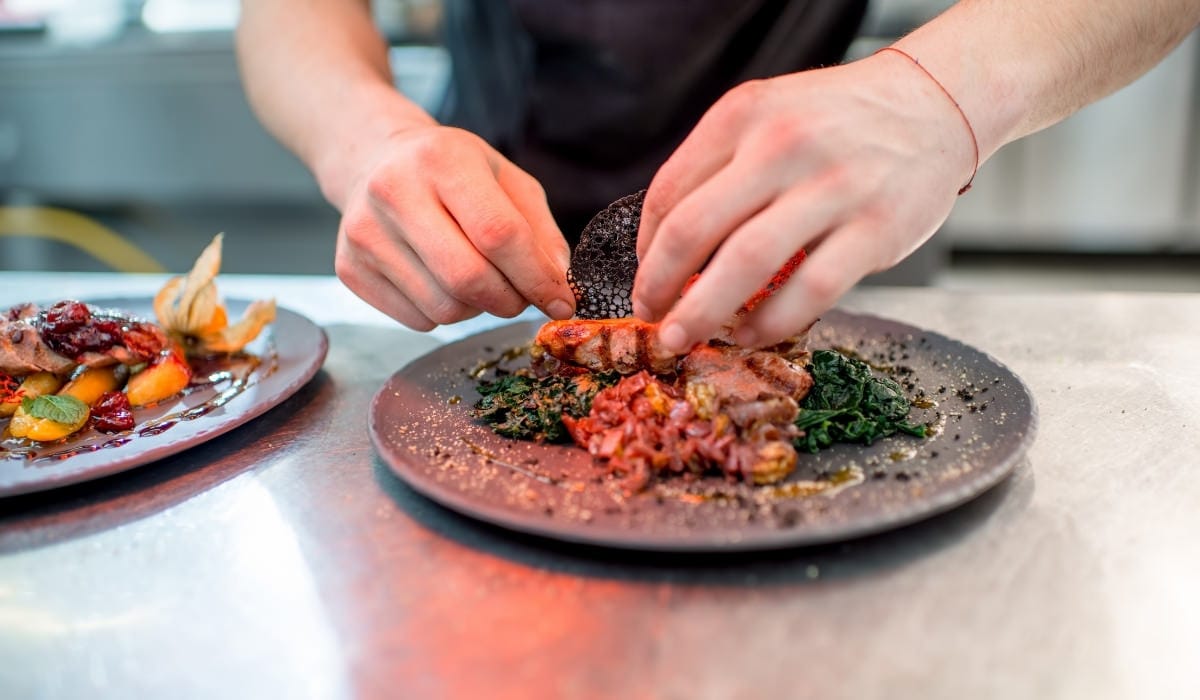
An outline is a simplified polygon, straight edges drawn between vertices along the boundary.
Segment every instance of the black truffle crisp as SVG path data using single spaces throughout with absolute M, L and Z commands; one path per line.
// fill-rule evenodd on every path
M 568 280 L 576 299 L 576 317 L 584 319 L 624 318 L 632 316 L 631 292 L 638 264 L 636 244 L 645 189 L 618 200 L 594 216 L 581 233 L 579 242 L 572 252 Z

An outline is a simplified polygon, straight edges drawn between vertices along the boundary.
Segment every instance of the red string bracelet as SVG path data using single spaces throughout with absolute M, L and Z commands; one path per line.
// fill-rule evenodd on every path
M 952 103 L 959 113 L 970 135 L 974 151 L 974 166 L 972 174 L 965 185 L 958 192 L 959 196 L 970 190 L 979 165 L 979 150 L 977 138 L 973 128 L 963 109 L 947 89 L 930 71 L 920 64 L 919 60 L 901 49 L 891 46 L 886 46 L 874 52 L 878 54 L 888 50 L 905 57 L 929 77 Z

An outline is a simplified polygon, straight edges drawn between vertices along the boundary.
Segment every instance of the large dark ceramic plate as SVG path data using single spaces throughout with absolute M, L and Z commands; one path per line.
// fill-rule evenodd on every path
M 581 448 L 506 440 L 472 417 L 477 369 L 500 359 L 507 368 L 527 364 L 527 357 L 511 350 L 529 344 L 538 326 L 532 322 L 507 325 L 434 350 L 393 375 L 375 397 L 370 409 L 370 433 L 377 451 L 396 474 L 418 492 L 458 512 L 511 529 L 556 539 L 630 549 L 679 552 L 757 550 L 817 544 L 865 535 L 919 520 L 966 502 L 1006 478 L 1033 439 L 1037 412 L 1029 390 L 1015 374 L 989 355 L 942 335 L 878 317 L 831 311 L 815 326 L 809 347 L 846 349 L 892 374 L 912 396 L 925 395 L 909 417 L 934 427 L 932 438 L 890 437 L 869 446 L 842 444 L 815 455 L 801 454 L 796 472 L 776 487 L 733 484 L 717 477 L 691 482 L 668 479 L 630 497 Z
M 278 308 L 276 320 L 245 349 L 261 361 L 256 364 L 241 364 L 236 371 L 237 379 L 223 379 L 158 406 L 134 411 L 138 426 L 126 433 L 107 435 L 88 429 L 62 443 L 22 445 L 12 440 L 0 443 L 0 496 L 9 496 L 61 487 L 128 470 L 180 452 L 218 436 L 248 422 L 284 401 L 310 380 L 323 364 L 328 345 L 324 331 L 305 317 L 284 308 Z M 112 298 L 87 301 L 96 306 L 122 310 L 146 318 L 154 318 L 150 298 Z M 246 301 L 226 300 L 231 319 L 239 318 L 247 305 Z

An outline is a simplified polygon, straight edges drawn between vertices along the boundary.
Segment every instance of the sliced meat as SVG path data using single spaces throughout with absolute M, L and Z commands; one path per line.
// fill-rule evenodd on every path
M 532 353 L 536 361 L 543 363 L 549 358 L 568 364 L 584 367 L 593 371 L 614 371 L 626 375 L 645 370 L 657 375 L 675 374 L 680 356 L 667 350 L 657 340 L 657 325 L 633 317 L 614 319 L 573 319 L 547 322 L 538 330 Z M 767 348 L 762 348 L 760 352 L 792 360 L 808 357 L 807 344 L 810 327 L 793 336 Z M 730 330 L 726 329 L 709 343 L 713 347 L 738 350 L 733 344 Z M 698 346 L 697 350 L 703 349 L 707 346 Z
M 710 387 L 721 407 L 730 405 L 783 397 L 798 403 L 812 387 L 813 379 L 802 366 L 772 352 L 756 350 L 745 350 L 731 346 L 705 346 L 694 349 L 680 363 L 681 376 L 687 385 L 705 385 Z
M 0 372 L 17 377 L 43 371 L 61 375 L 66 373 L 76 366 L 75 362 L 51 350 L 43 341 L 37 328 L 28 319 L 16 320 L 0 319 Z
M 545 362 L 547 357 L 600 372 L 616 371 L 621 374 L 632 374 L 645 369 L 654 374 L 673 374 L 678 356 L 662 347 L 657 340 L 656 325 L 633 318 L 607 319 L 550 321 L 542 326 L 536 336 L 532 353 L 535 361 Z
M 793 335 L 775 344 L 755 349 L 758 351 L 772 353 L 792 361 L 806 361 L 809 356 L 808 345 L 809 337 L 813 324 L 812 324 Z M 714 339 L 708 344 L 717 347 L 737 346 L 732 336 L 733 329 L 725 326 Z

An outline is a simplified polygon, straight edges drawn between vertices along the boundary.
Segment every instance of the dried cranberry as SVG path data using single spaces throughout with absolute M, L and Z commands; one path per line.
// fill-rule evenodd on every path
M 77 329 L 91 320 L 91 313 L 86 305 L 78 301 L 63 301 L 57 303 L 42 313 L 42 321 L 45 327 L 52 332 L 59 333 L 65 333 Z
M 118 391 L 111 391 L 102 395 L 100 399 L 94 404 L 91 410 L 91 419 L 94 428 L 100 432 L 113 433 L 132 429 L 134 425 L 134 419 L 131 406 L 125 393 Z
M 105 352 L 119 343 L 122 335 L 122 323 L 109 319 L 95 319 L 87 306 L 79 301 L 62 301 L 41 313 L 39 325 L 42 337 L 48 346 L 57 353 L 74 360 L 86 352 Z

